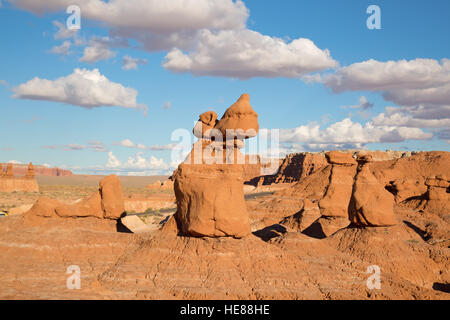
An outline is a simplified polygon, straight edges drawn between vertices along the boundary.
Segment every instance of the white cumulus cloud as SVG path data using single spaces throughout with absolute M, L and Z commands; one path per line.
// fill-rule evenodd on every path
M 61 102 L 86 108 L 92 108 L 104 106 L 116 106 L 120 107 L 147 110 L 147 106 L 136 101 L 138 93 L 136 89 L 125 87 L 118 83 L 112 82 L 100 73 L 98 69 L 89 70 L 76 68 L 72 74 L 53 80 L 43 79 L 36 77 L 14 88 L 13 89 L 15 98 Z
M 407 140 L 426 140 L 432 138 L 432 134 L 425 132 L 418 128 L 413 128 L 394 125 L 385 125 L 379 126 L 370 121 L 363 125 L 359 123 L 353 122 L 351 119 L 347 118 L 343 120 L 332 124 L 323 130 L 317 122 L 291 129 L 280 129 L 280 142 L 290 144 L 302 144 L 306 148 L 314 149 L 321 148 L 325 149 L 348 148 L 361 148 L 370 143 L 397 142 L 401 142 Z
M 420 106 L 416 107 L 386 107 L 384 112 L 375 116 L 372 120 L 375 125 L 401 126 L 423 128 L 441 128 L 450 127 L 450 106 L 434 107 L 429 107 Z
M 428 105 L 444 105 L 449 103 L 450 99 L 450 59 L 442 59 L 441 62 L 433 59 L 425 59 L 405 60 L 381 62 L 372 59 L 362 62 L 353 64 L 339 69 L 334 74 L 326 75 L 319 80 L 336 93 L 347 91 L 362 91 L 362 90 L 382 92 L 385 99 L 403 106 Z
M 314 71 L 320 71 L 338 66 L 326 49 L 319 49 L 310 39 L 300 38 L 288 42 L 280 38 L 265 35 L 247 28 L 249 11 L 242 0 L 173 0 L 169 1 L 153 0 L 113 0 L 109 1 L 93 0 L 80 0 L 76 3 L 82 10 L 82 18 L 96 21 L 108 28 L 110 37 L 114 39 L 121 39 L 124 46 L 129 46 L 128 39 L 136 40 L 142 49 L 148 51 L 168 51 L 163 64 L 169 70 L 176 72 L 188 72 L 198 75 L 220 76 L 244 79 L 255 77 L 298 77 Z M 65 10 L 69 4 L 73 4 L 73 0 L 10 0 L 17 7 L 37 14 Z M 81 62 L 92 62 L 110 58 L 115 54 L 109 49 L 114 44 L 97 42 L 86 47 Z M 129 58 L 123 68 L 128 71 L 138 66 Z M 62 28 L 59 37 L 69 37 Z
M 79 0 L 75 2 L 82 10 L 83 18 L 100 21 L 111 27 L 116 27 L 145 30 L 157 33 L 170 33 L 183 30 L 196 30 L 205 28 L 218 29 L 232 29 L 244 27 L 249 14 L 245 4 L 240 0 L 173 0 L 169 1 L 153 0 L 113 0 L 109 1 L 95 0 Z M 70 5 L 74 4 L 74 0 L 9 0 L 17 7 L 38 14 L 65 10 Z
M 197 46 L 192 50 L 186 53 L 177 48 L 172 49 L 166 56 L 163 66 L 168 69 L 175 72 L 191 72 L 196 75 L 208 75 L 239 78 L 244 79 L 255 77 L 283 77 L 296 78 L 311 72 L 331 68 L 337 66 L 337 62 L 332 59 L 328 50 L 320 50 L 310 39 L 300 38 L 287 43 L 284 39 L 267 36 L 252 30 L 244 29 L 240 30 L 230 30 L 215 32 L 208 30 L 199 31 Z

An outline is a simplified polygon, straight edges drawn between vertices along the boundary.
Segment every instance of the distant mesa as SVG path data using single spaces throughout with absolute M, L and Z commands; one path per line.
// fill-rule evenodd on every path
M 0 164 L 0 192 L 39 192 L 39 187 L 36 179 L 35 178 L 35 173 L 34 168 L 32 163 L 30 162 L 28 166 L 25 166 L 26 170 L 22 176 L 15 176 L 14 166 L 11 162 L 6 165 L 6 172 L 3 171 L 3 164 Z
M 67 170 L 56 167 L 51 168 L 51 167 L 40 165 L 33 165 L 34 172 L 35 176 L 69 176 L 74 174 L 69 170 Z M 28 165 L 24 164 L 11 164 L 12 168 L 12 174 L 15 176 L 23 176 L 27 174 L 28 170 Z M 0 166 L 6 167 L 10 164 L 4 163 L 0 163 Z

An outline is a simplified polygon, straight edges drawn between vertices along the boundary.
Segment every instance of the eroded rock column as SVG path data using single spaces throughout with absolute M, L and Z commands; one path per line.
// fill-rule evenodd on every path
M 364 227 L 370 227 L 391 226 L 397 224 L 394 214 L 393 208 L 395 203 L 394 196 L 384 188 L 384 187 L 376 178 L 372 173 L 370 169 L 371 156 L 363 156 L 358 158 L 358 172 L 356 176 L 349 208 L 349 217 L 353 224 Z
M 178 230 L 182 235 L 201 237 L 230 237 L 241 238 L 251 233 L 250 224 L 244 198 L 243 185 L 243 166 L 245 158 L 239 149 L 244 146 L 244 139 L 256 136 L 259 129 L 256 112 L 250 106 L 248 94 L 243 94 L 236 103 L 226 110 L 221 120 L 217 121 L 217 115 L 211 111 L 202 114 L 194 129 L 194 135 L 200 139 L 193 145 L 193 149 L 186 159 L 178 168 L 174 174 L 174 188 L 177 201 L 177 210 L 175 217 Z

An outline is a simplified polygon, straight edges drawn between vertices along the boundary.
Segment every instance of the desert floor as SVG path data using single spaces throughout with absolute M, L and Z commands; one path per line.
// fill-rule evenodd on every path
M 394 227 L 378 228 L 345 228 L 324 239 L 298 232 L 280 221 L 295 214 L 303 205 L 302 200 L 276 192 L 288 185 L 268 186 L 247 189 L 245 199 L 252 223 L 253 234 L 242 239 L 224 238 L 190 238 L 159 230 L 161 222 L 175 211 L 175 198 L 172 190 L 149 190 L 144 186 L 167 177 L 121 177 L 127 215 L 137 215 L 143 224 L 135 234 L 113 221 L 102 221 L 95 218 L 73 219 L 46 219 L 45 223 L 24 219 L 21 213 L 40 196 L 48 196 L 70 204 L 98 189 L 99 176 L 75 176 L 71 177 L 38 177 L 41 193 L 22 193 L 0 194 L 1 209 L 16 208 L 16 212 L 0 219 L 0 299 L 449 299 L 449 241 L 430 242 L 424 233 L 423 217 L 419 211 L 395 209 L 400 223 Z M 80 267 L 81 289 L 69 289 L 67 268 L 74 265 Z M 372 273 L 367 270 L 374 265 L 380 268 L 380 288 L 367 287 Z

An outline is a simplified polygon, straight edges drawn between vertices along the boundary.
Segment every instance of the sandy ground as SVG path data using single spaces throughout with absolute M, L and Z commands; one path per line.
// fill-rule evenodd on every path
M 58 177 L 54 176 L 40 176 L 36 177 L 41 192 L 11 192 L 13 193 L 0 192 L 0 210 L 10 210 L 13 208 L 34 204 L 39 197 L 47 197 L 58 200 L 65 203 L 70 203 L 87 196 L 91 194 L 98 189 L 98 182 L 106 176 L 88 175 L 75 175 L 71 176 Z M 146 189 L 146 185 L 151 184 L 157 181 L 165 181 L 169 176 L 151 176 L 145 177 L 123 176 L 119 178 L 122 184 L 125 198 L 134 197 L 143 198 L 152 197 L 159 193 L 164 194 L 169 194 L 172 192 L 165 190 L 158 191 Z
M 102 221 L 94 218 L 76 219 L 45 219 L 41 221 L 26 220 L 21 213 L 0 218 L 0 299 L 445 299 L 450 299 L 449 287 L 450 243 L 444 233 L 444 241 L 430 241 L 424 234 L 427 216 L 419 210 L 397 209 L 396 214 L 399 224 L 393 227 L 360 229 L 354 228 L 343 229 L 326 239 L 320 239 L 298 232 L 281 222 L 285 217 L 293 215 L 303 206 L 303 199 L 277 194 L 277 190 L 289 185 L 269 186 L 256 189 L 247 187 L 245 198 L 252 225 L 252 234 L 244 239 L 211 238 L 186 238 L 160 229 L 160 223 L 175 211 L 173 190 L 149 190 L 144 186 L 164 177 L 122 177 L 125 205 L 141 232 L 134 234 L 121 227 L 114 221 Z M 39 177 L 41 193 L 22 193 L 0 194 L 0 207 L 16 207 L 31 204 L 40 196 L 45 195 L 64 202 L 70 202 L 86 196 L 96 190 L 101 176 L 75 176 L 71 177 Z M 74 290 L 67 287 L 67 268 L 74 265 L 81 269 L 81 288 Z M 368 268 L 374 265 L 379 266 L 381 271 L 381 289 L 367 288 Z

